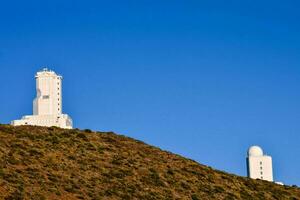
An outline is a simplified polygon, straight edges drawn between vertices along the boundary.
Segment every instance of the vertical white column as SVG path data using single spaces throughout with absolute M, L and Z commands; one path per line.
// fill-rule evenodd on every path
M 36 78 L 36 87 L 37 95 L 33 103 L 33 114 L 36 115 L 58 115 L 62 114 L 62 77 L 54 73 L 56 72 L 50 71 L 45 70 L 37 73 Z

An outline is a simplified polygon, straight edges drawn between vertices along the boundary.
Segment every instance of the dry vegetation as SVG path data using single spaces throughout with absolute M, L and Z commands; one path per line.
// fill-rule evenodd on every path
M 199 164 L 195 162 L 126 137 L 110 133 L 61 129 L 53 127 L 49 128 L 27 126 L 17 127 L 6 125 L 0 125 L 0 199 L 32 199 L 36 200 L 51 199 L 64 199 L 68 200 L 77 199 L 120 199 L 124 200 L 129 199 L 145 200 L 178 199 L 182 200 L 187 199 L 195 200 L 216 199 L 240 199 L 244 200 L 251 199 L 300 199 L 300 189 L 295 187 L 280 186 L 272 183 L 235 176 Z

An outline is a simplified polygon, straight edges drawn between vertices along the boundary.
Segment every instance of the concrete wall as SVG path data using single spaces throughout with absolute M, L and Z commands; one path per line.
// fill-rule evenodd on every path
M 247 158 L 248 170 L 248 176 L 251 178 L 256 179 L 260 179 L 269 181 L 273 182 L 273 175 L 272 162 L 272 158 L 269 156 L 265 156 L 265 155 L 263 156 L 250 156 Z
M 37 95 L 33 103 L 33 115 L 57 115 L 62 114 L 62 77 L 57 75 L 54 71 L 48 71 L 44 71 L 38 72 L 36 76 L 36 87 Z

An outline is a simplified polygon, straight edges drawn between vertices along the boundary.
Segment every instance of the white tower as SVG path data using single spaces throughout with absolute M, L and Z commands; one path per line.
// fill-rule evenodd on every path
M 33 114 L 36 115 L 58 115 L 62 114 L 62 80 L 62 76 L 57 75 L 54 71 L 48 71 L 45 67 L 42 72 L 37 72 L 37 75 L 35 76 L 36 80 L 36 89 L 37 95 L 33 102 Z
M 253 146 L 248 149 L 247 165 L 247 170 L 248 176 L 249 178 L 265 180 L 273 182 L 273 175 L 272 162 L 272 158 L 269 156 L 263 154 L 263 150 L 258 146 Z
M 33 115 L 25 116 L 20 120 L 16 120 L 12 121 L 12 125 L 27 125 L 50 126 L 54 126 L 71 129 L 72 127 L 72 119 L 66 114 L 62 114 L 62 76 L 57 75 L 54 71 L 51 71 L 46 68 L 41 71 L 37 73 L 35 77 L 36 79 L 36 91 L 37 95 L 33 102 Z

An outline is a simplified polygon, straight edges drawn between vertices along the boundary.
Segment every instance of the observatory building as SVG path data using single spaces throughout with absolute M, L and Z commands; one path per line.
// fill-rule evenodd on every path
M 263 150 L 258 146 L 253 146 L 248 149 L 247 165 L 247 173 L 249 178 L 265 180 L 272 182 L 273 182 L 273 175 L 272 162 L 272 158 L 269 156 L 263 154 Z
M 33 102 L 33 115 L 28 115 L 21 118 L 23 119 L 11 121 L 11 124 L 15 126 L 22 125 L 29 125 L 46 126 L 50 127 L 51 126 L 55 126 L 68 129 L 72 129 L 72 119 L 66 114 L 62 114 L 62 76 L 58 75 L 53 71 L 52 71 L 45 68 L 41 71 L 37 72 L 35 77 L 36 81 L 36 97 Z

